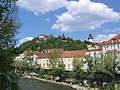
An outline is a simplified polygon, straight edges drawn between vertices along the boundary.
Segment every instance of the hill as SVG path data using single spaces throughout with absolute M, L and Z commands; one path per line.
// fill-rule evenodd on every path
M 30 41 L 25 42 L 21 45 L 18 47 L 18 48 L 20 52 L 18 53 L 22 53 L 25 49 L 26 50 L 41 51 L 40 52 L 45 50 L 50 49 L 56 48 L 65 50 L 69 51 L 67 50 L 85 50 L 87 49 L 87 45 L 91 43 L 89 42 L 83 42 L 79 40 L 72 40 L 74 39 L 67 37 L 67 39 L 64 35 L 64 33 L 61 37 L 60 35 L 57 37 L 52 36 L 54 35 L 45 36 L 41 36 L 37 37 Z

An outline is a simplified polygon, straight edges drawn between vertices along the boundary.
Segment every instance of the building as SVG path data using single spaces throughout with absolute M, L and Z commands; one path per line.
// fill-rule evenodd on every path
M 101 57 L 101 56 L 103 53 L 102 49 L 103 45 L 103 43 L 94 43 L 96 44 L 87 45 L 87 49 L 88 47 L 86 54 L 91 56 L 93 57 L 97 56 L 95 57 Z
M 16 56 L 14 60 L 18 60 L 21 61 L 26 57 L 24 56 L 28 56 L 28 55 L 32 57 L 33 60 L 36 60 L 36 57 L 41 53 L 38 51 L 32 51 L 34 52 L 26 50 L 21 54 L 18 55 L 20 56 Z
M 109 53 L 116 52 L 119 57 L 120 55 L 120 34 L 117 35 L 111 39 L 107 41 L 104 42 L 103 48 L 103 52 L 104 54 Z
M 96 57 L 94 56 L 98 57 L 101 57 L 102 53 L 102 51 L 103 43 L 94 43 L 93 40 L 94 39 L 91 33 L 90 35 L 89 33 L 88 40 L 88 41 L 92 43 L 89 45 L 87 45 L 87 49 L 88 47 L 86 54 L 87 55 L 91 55 L 89 56 Z
M 62 61 L 65 66 L 65 70 L 68 71 L 72 71 L 74 69 L 73 65 L 73 61 L 76 57 L 80 57 L 78 58 L 83 59 L 83 55 L 84 57 L 86 53 L 86 50 L 75 50 L 73 51 L 62 51 L 58 52 L 58 57 L 55 59 L 61 60 L 62 60 Z M 39 56 L 37 58 L 37 64 L 38 64 L 42 67 L 40 68 L 46 69 L 50 69 L 50 64 L 49 57 L 51 52 L 46 52 L 48 53 L 43 53 L 39 54 Z M 86 68 L 85 66 L 84 68 Z
M 94 38 L 93 37 L 91 34 L 89 34 L 88 41 L 92 43 Z
M 16 60 L 23 61 L 25 56 L 31 55 L 30 56 L 33 60 L 33 64 L 36 64 L 40 66 L 41 68 L 46 69 L 50 69 L 51 67 L 49 58 L 52 52 L 53 54 L 53 52 L 57 53 L 57 58 L 55 55 L 55 59 L 59 61 L 62 61 L 63 65 L 64 64 L 66 72 L 67 71 L 72 71 L 74 68 L 73 63 L 74 59 L 79 58 L 80 60 L 84 60 L 83 56 L 84 57 L 86 53 L 86 50 L 79 50 L 65 51 L 62 49 L 51 49 L 46 51 L 39 53 L 41 52 L 35 51 L 32 52 L 27 50 L 25 51 L 14 59 Z M 88 68 L 87 67 L 86 63 L 83 68 L 84 69 Z
M 46 41 L 48 38 L 48 36 L 43 34 L 42 33 L 39 37 L 40 40 L 42 40 Z

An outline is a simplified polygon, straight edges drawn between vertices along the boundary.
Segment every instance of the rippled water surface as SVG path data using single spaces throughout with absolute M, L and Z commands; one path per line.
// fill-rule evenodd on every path
M 20 80 L 20 90 L 74 90 L 70 87 L 64 86 L 63 85 L 59 85 L 51 83 L 41 81 L 32 79 L 23 78 L 21 79 Z

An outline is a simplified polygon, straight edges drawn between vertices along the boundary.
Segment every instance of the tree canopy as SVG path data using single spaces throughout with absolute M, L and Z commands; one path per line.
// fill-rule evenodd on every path
M 19 22 L 17 18 L 17 10 L 16 1 L 14 0 L 0 0 L 0 90 L 5 90 L 7 89 L 12 90 L 16 90 L 18 89 L 17 80 L 17 76 L 15 72 L 15 67 L 14 69 L 13 63 L 14 61 L 13 60 L 16 52 L 15 47 L 16 40 L 15 35 L 19 32 L 16 30 L 18 30 L 20 26 Z
M 60 36 L 60 35 L 57 37 L 52 36 L 51 38 L 51 34 L 46 41 L 42 40 L 38 40 L 40 39 L 37 37 L 30 41 L 24 43 L 17 48 L 20 50 L 20 54 L 21 53 L 25 50 L 42 51 L 46 49 L 51 49 L 56 48 L 66 50 L 82 50 L 85 49 L 83 50 L 87 49 L 87 44 L 90 44 L 86 42 L 86 43 L 83 42 L 79 40 L 72 40 L 74 39 L 67 37 L 67 39 L 64 35 Z

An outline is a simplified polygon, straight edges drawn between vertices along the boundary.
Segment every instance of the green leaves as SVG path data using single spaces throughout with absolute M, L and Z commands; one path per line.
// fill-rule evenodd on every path
M 109 90 L 112 90 L 113 86 L 114 88 L 115 81 L 114 83 L 115 75 L 115 69 L 118 63 L 117 61 L 116 61 L 118 57 L 117 56 L 115 53 L 109 53 L 107 54 L 106 54 L 101 57 L 97 57 L 95 56 L 94 58 L 90 56 L 87 55 L 85 58 L 87 65 L 88 63 L 88 68 L 87 72 L 89 73 L 87 77 L 89 77 L 91 83 L 92 85 L 93 81 L 96 81 L 96 85 L 98 85 L 98 87 L 104 87 L 102 86 L 103 82 L 107 82 L 110 86 L 108 87 L 112 88 Z
M 87 49 L 87 43 L 85 43 L 79 40 L 74 40 L 71 38 L 67 37 L 67 39 L 64 35 L 62 36 L 55 37 L 51 36 L 53 37 L 49 36 L 49 38 L 45 41 L 37 39 L 39 38 L 34 38 L 33 40 L 26 42 L 21 45 L 20 45 L 19 49 L 21 52 L 19 53 L 21 53 L 25 50 L 29 50 L 30 49 L 34 51 L 38 50 L 41 51 L 45 51 L 43 50 L 48 49 L 57 48 L 67 50 L 80 50 Z M 36 42 L 37 40 L 37 44 Z
M 60 79 L 61 80 L 62 80 L 66 73 L 65 72 L 65 67 L 62 59 L 59 58 L 59 56 L 60 52 L 58 50 L 58 52 L 54 50 L 54 51 L 51 52 L 49 56 L 49 60 L 51 67 L 51 71 L 52 69 L 51 74 L 53 77 L 59 77 Z
M 16 9 L 17 11 L 16 3 L 11 0 L 0 0 L 0 90 L 7 90 L 5 89 L 13 90 L 17 90 L 18 88 L 17 82 L 18 78 L 15 72 L 15 67 L 13 65 L 14 61 L 13 60 L 15 56 L 16 52 L 15 47 L 15 43 L 16 41 L 15 36 L 17 33 L 18 32 L 17 29 L 19 29 L 19 25 L 17 20 Z

